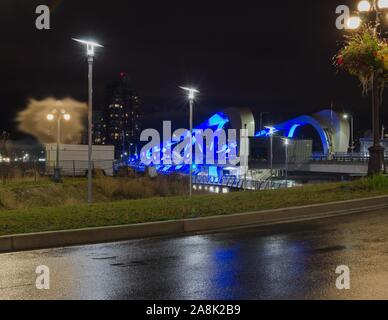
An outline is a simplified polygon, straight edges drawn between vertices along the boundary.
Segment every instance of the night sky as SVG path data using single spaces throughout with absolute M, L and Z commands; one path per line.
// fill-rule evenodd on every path
M 331 61 L 344 32 L 335 28 L 335 8 L 341 4 L 356 5 L 356 1 L 332 0 L 285 1 L 222 1 L 216 0 L 198 1 L 135 1 L 113 0 L 107 1 L 77 0 L 0 0 L 1 67 L 0 102 L 1 113 L 0 130 L 9 130 L 18 138 L 14 121 L 16 113 L 24 107 L 28 98 L 63 97 L 69 96 L 82 101 L 87 101 L 87 66 L 83 48 L 71 40 L 72 36 L 92 38 L 104 45 L 104 49 L 98 51 L 95 64 L 95 108 L 103 106 L 105 86 L 121 72 L 126 72 L 142 101 L 143 127 L 155 126 L 163 120 L 176 120 L 176 125 L 187 126 L 188 111 L 184 96 L 178 89 L 178 85 L 193 85 L 202 91 L 196 106 L 196 122 L 201 121 L 215 110 L 231 106 L 250 106 L 255 113 L 271 111 L 271 121 L 283 120 L 291 115 L 308 114 L 329 107 L 333 101 L 335 110 L 355 113 L 357 130 L 361 132 L 370 126 L 370 100 L 363 97 L 357 80 L 336 71 Z M 51 6 L 51 30 L 40 31 L 35 28 L 35 7 L 41 3 Z

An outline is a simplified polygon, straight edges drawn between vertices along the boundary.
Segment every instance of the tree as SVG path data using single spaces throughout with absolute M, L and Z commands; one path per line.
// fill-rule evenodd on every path
M 349 74 L 358 78 L 363 88 L 363 94 L 372 93 L 372 113 L 373 135 L 373 146 L 369 148 L 370 156 L 368 170 L 369 175 L 378 174 L 385 171 L 384 158 L 384 149 L 380 143 L 380 119 L 379 115 L 383 92 L 388 79 L 388 46 L 387 42 L 378 31 L 377 25 L 372 25 L 364 24 L 359 30 L 345 37 L 344 45 L 339 51 L 334 58 L 335 65 L 341 70 L 348 72 Z

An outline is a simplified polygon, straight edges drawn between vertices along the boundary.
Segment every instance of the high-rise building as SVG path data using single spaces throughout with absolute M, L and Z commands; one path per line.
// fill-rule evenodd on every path
M 115 155 L 116 159 L 126 158 L 137 154 L 137 145 L 139 141 L 140 129 L 140 115 L 139 111 L 140 105 L 140 101 L 138 95 L 130 88 L 128 79 L 125 73 L 121 73 L 119 78 L 108 85 L 106 91 L 106 103 L 99 117 L 100 121 L 96 118 L 94 133 L 94 140 L 96 144 L 115 145 Z

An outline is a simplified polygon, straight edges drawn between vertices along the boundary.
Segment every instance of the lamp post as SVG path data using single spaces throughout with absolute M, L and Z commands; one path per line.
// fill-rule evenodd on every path
M 270 187 L 272 190 L 273 182 L 273 136 L 275 132 L 276 129 L 274 127 L 270 126 L 266 127 L 265 128 L 269 130 L 270 142 Z
M 61 182 L 61 171 L 59 163 L 60 161 L 59 151 L 61 140 L 61 120 L 69 121 L 71 118 L 70 114 L 69 114 L 64 110 L 59 110 L 55 109 L 49 114 L 46 117 L 48 121 L 52 121 L 56 120 L 57 126 L 57 133 L 56 138 L 57 142 L 56 151 L 56 161 L 54 169 L 54 173 L 53 178 L 54 182 L 58 183 Z
M 373 144 L 371 148 L 369 148 L 370 155 L 368 167 L 368 174 L 372 175 L 380 173 L 384 171 L 384 149 L 380 143 L 380 110 L 381 104 L 380 93 L 379 76 L 381 76 L 378 71 L 374 71 L 372 77 L 372 116 L 373 138 Z M 363 20 L 370 22 L 373 28 L 375 35 L 381 35 L 381 17 L 383 14 L 388 12 L 388 0 L 373 0 L 371 1 L 363 0 L 358 3 L 357 9 L 358 16 L 353 16 L 348 19 L 347 24 L 347 28 L 351 30 L 358 29 L 362 24 Z
M 288 147 L 290 143 L 289 139 L 284 139 L 285 153 L 285 176 L 286 188 L 288 188 Z
M 349 120 L 350 122 L 350 130 L 351 134 L 350 141 L 350 146 L 351 154 L 353 155 L 355 147 L 354 134 L 354 118 L 352 114 L 351 115 L 347 114 L 344 114 L 343 117 L 344 120 Z
M 195 97 L 196 94 L 200 93 L 199 91 L 193 88 L 185 87 L 180 87 L 180 88 L 188 93 L 188 96 L 190 108 L 189 123 L 190 121 L 190 159 L 189 164 L 190 168 L 189 173 L 189 196 L 192 197 L 192 176 L 193 156 L 192 152 L 193 146 L 193 109 Z
M 73 40 L 82 44 L 86 45 L 88 62 L 88 198 L 87 200 L 90 205 L 93 201 L 92 196 L 92 142 L 93 108 L 92 101 L 93 95 L 93 64 L 95 52 L 95 47 L 104 47 L 96 42 L 81 40 L 73 38 Z

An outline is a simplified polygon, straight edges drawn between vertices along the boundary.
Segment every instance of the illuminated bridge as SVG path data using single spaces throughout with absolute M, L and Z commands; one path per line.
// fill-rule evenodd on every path
M 296 133 L 301 127 L 310 126 L 315 130 L 322 146 L 322 156 L 325 161 L 312 161 L 312 153 L 306 161 L 289 161 L 289 171 L 317 172 L 364 175 L 367 171 L 367 165 L 365 161 L 348 163 L 335 160 L 335 154 L 347 154 L 350 142 L 350 124 L 341 115 L 331 110 L 323 110 L 312 115 L 302 115 L 272 126 L 275 137 L 296 138 Z M 210 129 L 214 131 L 221 129 L 236 129 L 238 133 L 245 128 L 249 136 L 239 137 L 236 142 L 240 159 L 240 164 L 233 167 L 221 165 L 193 165 L 194 176 L 198 179 L 207 179 L 207 184 L 219 184 L 221 188 L 223 179 L 236 179 L 236 188 L 241 188 L 249 171 L 257 168 L 251 167 L 247 159 L 251 156 L 250 143 L 256 139 L 267 141 L 270 134 L 270 128 L 257 132 L 254 116 L 249 108 L 230 108 L 218 112 L 195 128 L 203 130 Z M 161 174 L 166 174 L 177 172 L 188 174 L 190 165 L 163 165 L 163 151 L 166 146 L 160 146 L 157 151 L 152 149 L 152 153 L 161 152 L 162 164 L 151 165 Z M 213 142 L 211 148 L 215 155 L 215 160 L 222 153 L 228 153 L 229 145 L 219 146 Z M 132 166 L 145 170 L 144 166 L 140 165 L 138 160 L 131 161 Z M 269 168 L 268 161 L 262 164 L 261 170 Z M 260 180 L 250 179 L 252 185 L 260 184 Z M 277 164 L 278 169 L 282 170 L 282 165 Z

